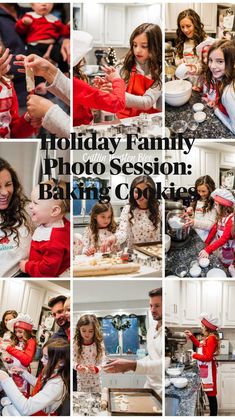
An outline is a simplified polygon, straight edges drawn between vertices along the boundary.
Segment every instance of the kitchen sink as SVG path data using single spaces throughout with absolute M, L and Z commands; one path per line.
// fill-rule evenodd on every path
M 165 395 L 165 416 L 176 416 L 180 401 L 181 400 L 177 397 L 171 396 L 173 397 Z
M 135 354 L 119 354 L 113 353 L 115 354 L 108 354 L 107 357 L 111 359 L 112 358 L 120 358 L 134 360 L 139 359 L 137 355 Z

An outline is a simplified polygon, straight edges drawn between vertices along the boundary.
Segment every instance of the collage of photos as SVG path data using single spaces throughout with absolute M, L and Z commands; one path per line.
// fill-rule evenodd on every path
M 217 1 L 185 3 L 159 0 L 126 1 L 96 0 L 69 0 L 64 3 L 0 3 L 0 416 L 81 416 L 160 416 L 164 417 L 235 416 L 235 280 L 235 3 Z

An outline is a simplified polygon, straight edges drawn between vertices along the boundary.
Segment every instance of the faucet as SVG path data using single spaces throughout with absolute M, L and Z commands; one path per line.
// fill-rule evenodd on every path
M 121 345 L 117 345 L 116 352 L 116 354 L 120 354 L 121 355 L 122 350 Z

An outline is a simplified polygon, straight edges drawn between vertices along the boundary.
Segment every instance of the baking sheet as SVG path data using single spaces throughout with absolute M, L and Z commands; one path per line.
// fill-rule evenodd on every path
M 150 389 L 109 389 L 109 410 L 111 413 L 111 415 L 120 415 L 125 416 L 132 415 L 141 415 L 143 416 L 162 415 L 161 399 L 154 390 Z M 123 403 L 124 406 L 127 406 L 127 410 L 121 410 L 120 405 L 120 400 L 123 395 L 128 402 L 129 403 Z M 157 411 L 153 411 L 155 407 Z
M 162 260 L 162 242 L 158 241 L 154 242 L 138 243 L 134 244 L 134 248 L 139 251 L 147 255 L 152 257 L 156 257 L 158 259 Z

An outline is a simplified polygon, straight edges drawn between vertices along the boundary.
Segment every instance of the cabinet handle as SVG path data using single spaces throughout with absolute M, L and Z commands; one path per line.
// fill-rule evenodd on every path
M 186 310 L 184 308 L 184 318 L 186 318 Z
M 178 306 L 176 304 L 176 315 L 178 311 Z
M 222 381 L 222 388 L 224 388 L 224 381 Z

